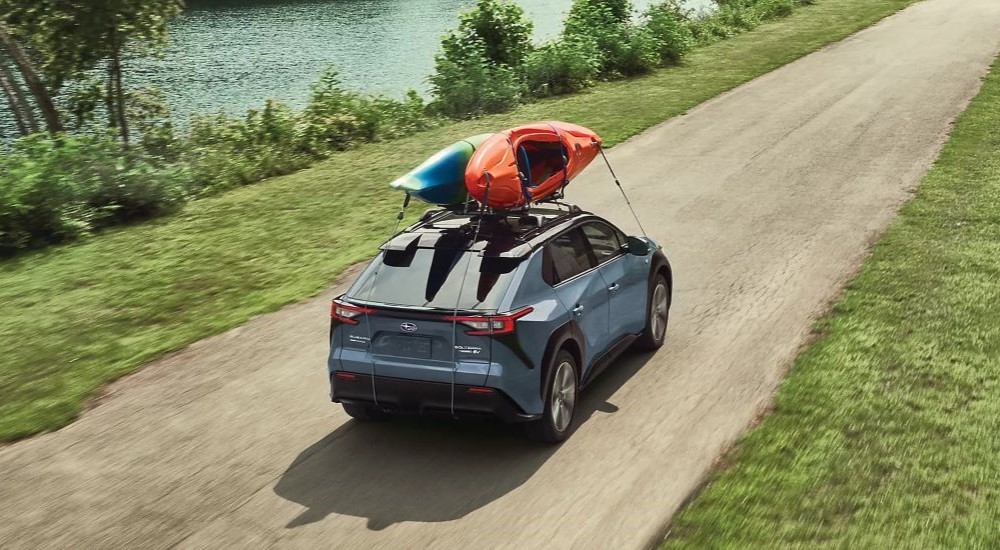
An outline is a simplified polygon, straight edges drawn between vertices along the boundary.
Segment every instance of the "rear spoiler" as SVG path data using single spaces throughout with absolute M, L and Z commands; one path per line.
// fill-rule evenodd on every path
M 433 249 L 438 247 L 442 240 L 443 235 L 439 233 L 402 233 L 386 241 L 379 249 L 383 251 L 405 252 L 411 253 L 420 248 Z M 513 241 L 513 246 L 505 250 L 500 250 L 490 247 L 488 242 L 484 240 L 468 246 L 468 241 L 464 248 L 471 251 L 482 252 L 485 257 L 502 258 L 513 260 L 522 260 L 532 252 L 531 244 L 518 241 Z

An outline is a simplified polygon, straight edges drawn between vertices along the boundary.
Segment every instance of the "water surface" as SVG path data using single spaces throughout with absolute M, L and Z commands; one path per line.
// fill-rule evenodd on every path
M 161 59 L 140 59 L 127 61 L 126 84 L 131 87 L 154 86 L 163 91 L 176 119 L 183 121 L 193 114 L 214 112 L 223 109 L 236 114 L 261 105 L 271 97 L 301 107 L 308 97 L 309 87 L 325 67 L 336 66 L 346 87 L 400 98 L 408 88 L 427 93 L 427 76 L 432 73 L 441 37 L 458 24 L 458 14 L 475 6 L 475 0 L 187 0 L 185 14 L 170 25 L 170 47 Z M 536 42 L 555 38 L 562 29 L 563 19 L 573 0 L 517 0 L 534 23 Z M 14 135 L 14 127 L 7 110 L 0 110 L 0 140 Z M 707 9 L 713 0 L 685 0 L 691 9 Z M 655 0 L 632 0 L 638 11 L 647 8 Z
M 176 114 L 207 112 L 223 108 L 237 113 L 260 105 L 267 98 L 276 98 L 294 105 L 303 105 L 310 85 L 327 65 L 337 67 L 347 87 L 399 97 L 410 87 L 426 93 L 428 75 L 433 72 L 433 58 L 439 47 L 441 36 L 458 24 L 458 14 L 475 5 L 473 0 L 190 0 L 185 17 L 172 26 L 170 51 L 164 60 L 138 62 L 135 77 L 165 91 Z M 556 37 L 562 28 L 562 19 L 572 0 L 517 0 L 535 24 L 535 39 L 540 41 Z M 712 0 L 689 0 L 689 5 L 700 8 L 710 4 Z M 636 9 L 647 8 L 654 0 L 636 0 Z

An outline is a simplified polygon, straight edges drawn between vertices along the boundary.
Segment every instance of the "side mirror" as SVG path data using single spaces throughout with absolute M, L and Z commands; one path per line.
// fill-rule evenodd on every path
M 645 241 L 637 237 L 629 236 L 627 239 L 626 247 L 629 254 L 640 256 L 647 256 L 650 252 L 649 244 Z

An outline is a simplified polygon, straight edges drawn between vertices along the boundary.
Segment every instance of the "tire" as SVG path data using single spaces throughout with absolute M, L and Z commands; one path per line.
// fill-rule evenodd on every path
M 545 392 L 544 413 L 542 418 L 525 426 L 528 437 L 537 441 L 553 444 L 559 443 L 565 440 L 571 432 L 573 425 L 573 418 L 579 395 L 579 384 L 578 369 L 575 358 L 567 350 L 560 350 L 554 358 L 549 370 L 552 374 L 547 382 L 548 387 Z
M 389 414 L 372 405 L 352 403 L 343 403 L 342 405 L 345 412 L 351 417 L 360 421 L 383 421 L 389 419 Z
M 669 285 L 663 275 L 658 273 L 652 279 L 648 293 L 648 306 L 646 314 L 646 324 L 643 332 L 634 344 L 636 348 L 648 351 L 658 350 L 664 344 L 669 317 L 669 310 L 671 303 L 671 294 Z

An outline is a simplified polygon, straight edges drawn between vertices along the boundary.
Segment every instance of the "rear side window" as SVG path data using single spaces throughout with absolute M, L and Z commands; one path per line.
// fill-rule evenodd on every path
M 596 261 L 580 229 L 576 228 L 558 236 L 545 245 L 543 261 L 543 278 L 550 285 L 556 285 L 596 266 Z
M 392 306 L 471 310 L 476 309 L 496 309 L 510 284 L 518 262 L 507 259 L 484 257 L 478 252 L 451 248 L 420 248 L 410 251 L 384 253 L 378 256 L 359 278 L 347 294 L 348 298 Z
M 588 222 L 581 227 L 585 236 L 586 236 L 599 264 L 614 258 L 620 254 L 624 243 L 618 231 L 614 229 L 606 223 L 598 222 Z

